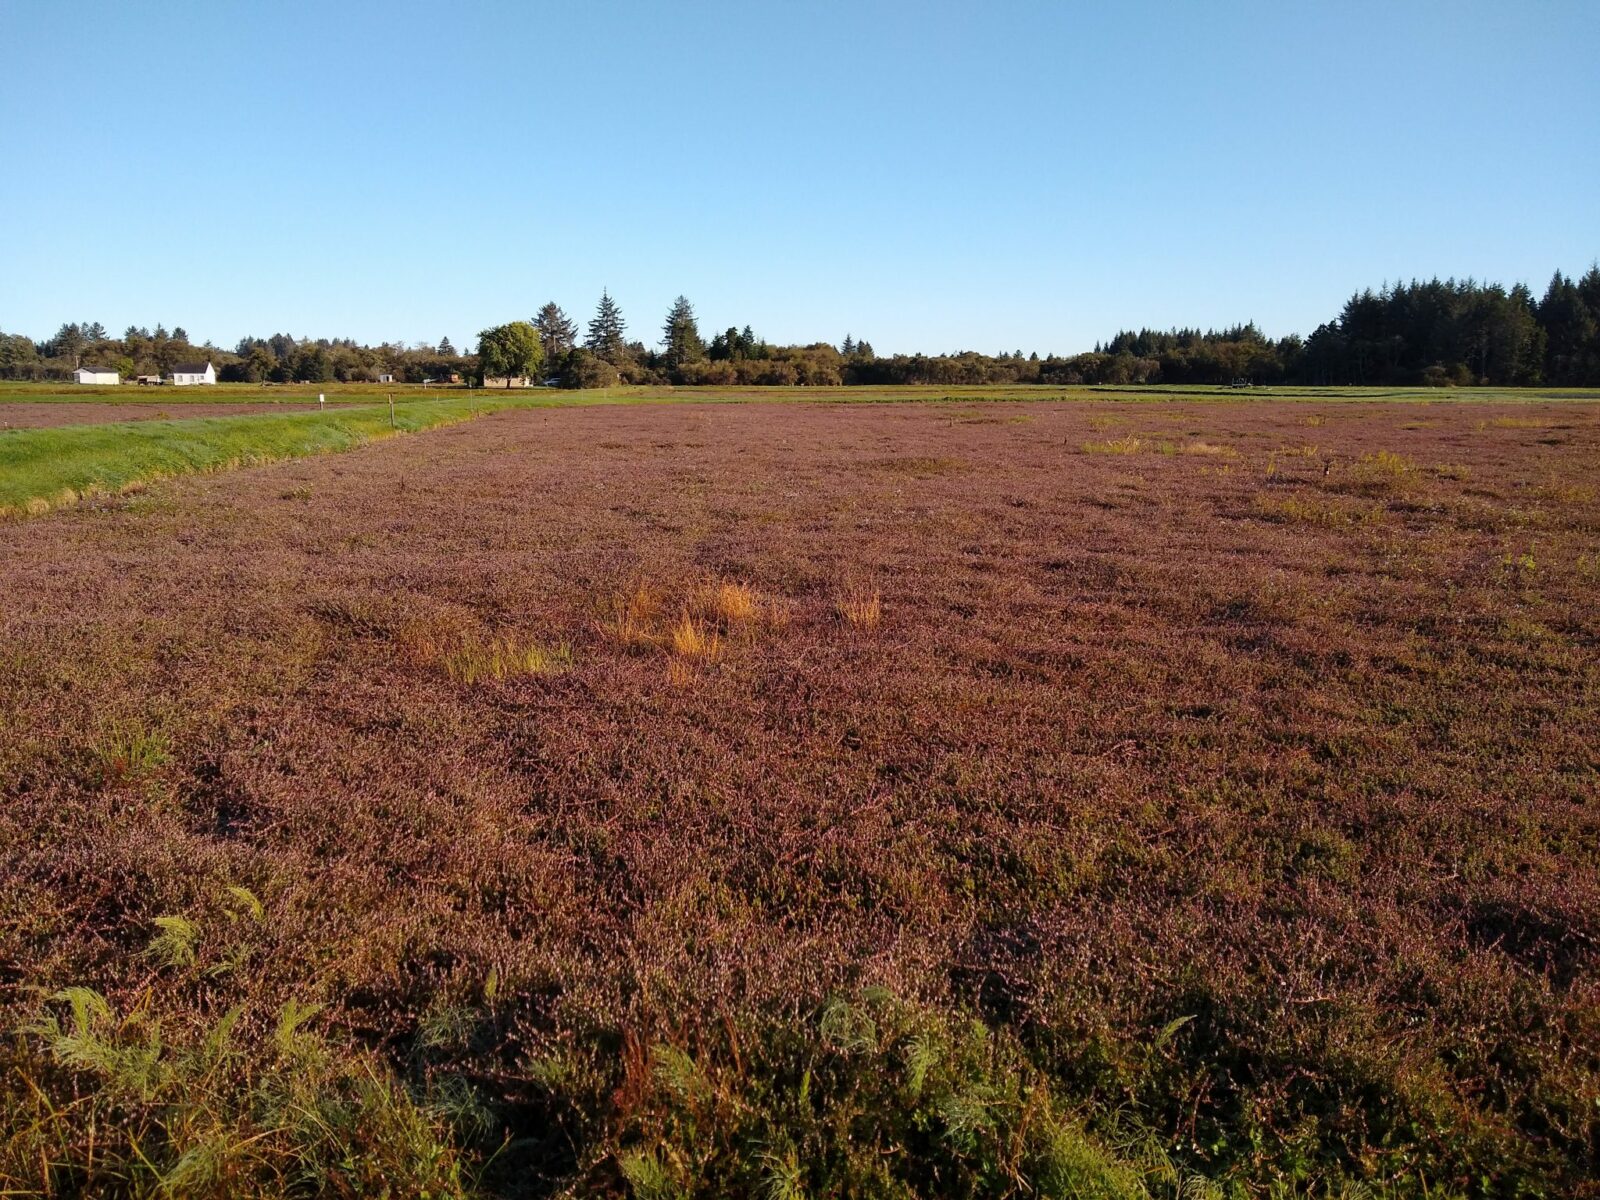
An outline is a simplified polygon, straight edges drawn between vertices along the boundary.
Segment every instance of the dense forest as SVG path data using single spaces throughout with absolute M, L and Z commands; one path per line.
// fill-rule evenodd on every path
M 65 380 L 80 363 L 115 369 L 127 376 L 169 374 L 175 363 L 210 358 L 223 381 L 261 383 L 378 381 L 386 375 L 405 383 L 481 381 L 485 376 L 526 375 L 571 388 L 635 384 L 725 385 L 958 384 L 1216 384 L 1600 386 L 1600 267 L 1592 267 L 1578 279 L 1557 272 L 1540 298 L 1527 287 L 1436 279 L 1363 291 L 1307 337 L 1268 338 L 1252 322 L 1223 330 L 1124 331 L 1088 352 L 1070 356 L 977 352 L 879 357 L 868 342 L 847 334 L 842 344 L 772 345 L 744 325 L 704 337 L 689 300 L 677 298 L 653 347 L 630 337 L 620 305 L 607 292 L 583 330 L 555 303 L 547 303 L 531 320 L 484 331 L 474 351 L 458 350 L 452 343 L 370 346 L 340 338 L 245 337 L 231 350 L 191 344 L 184 329 L 130 327 L 117 339 L 98 323 L 66 323 L 47 341 L 0 332 L 0 379 Z

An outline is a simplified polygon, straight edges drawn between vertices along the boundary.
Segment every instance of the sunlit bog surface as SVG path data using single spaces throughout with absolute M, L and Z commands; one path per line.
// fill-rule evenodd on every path
M 234 1081 L 212 1110 L 238 1148 L 226 1176 L 262 1189 L 302 1147 L 269 1114 L 275 1070 L 313 1046 L 331 1094 L 354 1095 L 338 1064 L 363 1063 L 416 1136 L 480 1190 L 754 1189 L 795 1175 L 820 1195 L 885 1180 L 930 1195 L 1000 1161 L 1037 1180 L 1079 1151 L 1109 1194 L 1170 1193 L 1191 1175 L 1263 1190 L 1274 1180 L 1428 1180 L 1438 1194 L 1500 1186 L 1591 1197 L 1600 1086 L 1600 406 L 1168 402 L 1133 404 L 682 405 L 509 411 L 341 454 L 183 479 L 0 529 L 0 1016 L 7 1028 L 70 1015 L 58 988 L 95 988 L 116 1020 L 158 1018 L 170 1046 L 197 1045 L 236 1004 Z M 170 1170 L 191 1145 L 168 1110 L 57 1056 L 38 1032 L 5 1044 L 6 1166 L 37 1184 L 40 1140 L 84 1179 L 134 1157 L 124 1138 Z M 399 1156 L 411 1146 L 358 1105 L 348 1138 Z

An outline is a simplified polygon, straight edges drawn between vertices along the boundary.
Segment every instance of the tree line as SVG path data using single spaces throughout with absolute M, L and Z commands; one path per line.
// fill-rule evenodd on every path
M 245 337 L 230 352 L 207 343 L 193 347 L 182 327 L 130 327 L 115 339 L 98 323 L 68 323 L 44 342 L 0 331 L 0 379 L 64 379 L 80 364 L 116 369 L 125 376 L 169 373 L 175 363 L 210 358 L 224 381 L 256 383 L 397 381 L 450 383 L 526 377 L 566 388 L 592 388 L 628 384 L 722 385 L 1219 384 L 1227 383 L 1398 386 L 1600 386 L 1600 266 L 1575 279 L 1558 271 L 1539 298 L 1526 286 L 1432 279 L 1363 290 L 1308 336 L 1267 337 L 1252 322 L 1220 330 L 1185 329 L 1124 331 L 1086 353 L 1064 356 L 1008 352 L 878 356 L 869 342 L 848 333 L 840 344 L 771 345 L 745 324 L 704 336 L 690 300 L 676 298 L 651 345 L 632 337 L 619 302 L 606 291 L 583 328 L 552 300 L 530 318 L 484 330 L 473 352 L 458 351 L 447 337 L 436 344 L 359 344 L 350 338 Z

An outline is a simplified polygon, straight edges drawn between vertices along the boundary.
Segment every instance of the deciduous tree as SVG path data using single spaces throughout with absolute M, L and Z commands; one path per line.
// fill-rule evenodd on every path
M 544 362 L 544 355 L 538 331 L 529 322 L 517 321 L 485 330 L 480 333 L 478 344 L 479 369 L 484 378 L 503 377 L 509 382 L 511 378 L 538 375 Z

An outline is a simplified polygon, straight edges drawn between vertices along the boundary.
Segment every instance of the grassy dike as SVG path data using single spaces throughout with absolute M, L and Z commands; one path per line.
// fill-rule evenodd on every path
M 0 518 L 38 515 L 92 496 L 127 494 L 159 479 L 347 450 L 396 433 L 415 432 L 462 421 L 519 404 L 518 400 L 475 396 L 470 399 L 432 401 L 396 407 L 393 422 L 387 405 L 277 415 L 268 414 L 80 425 L 0 432 Z

